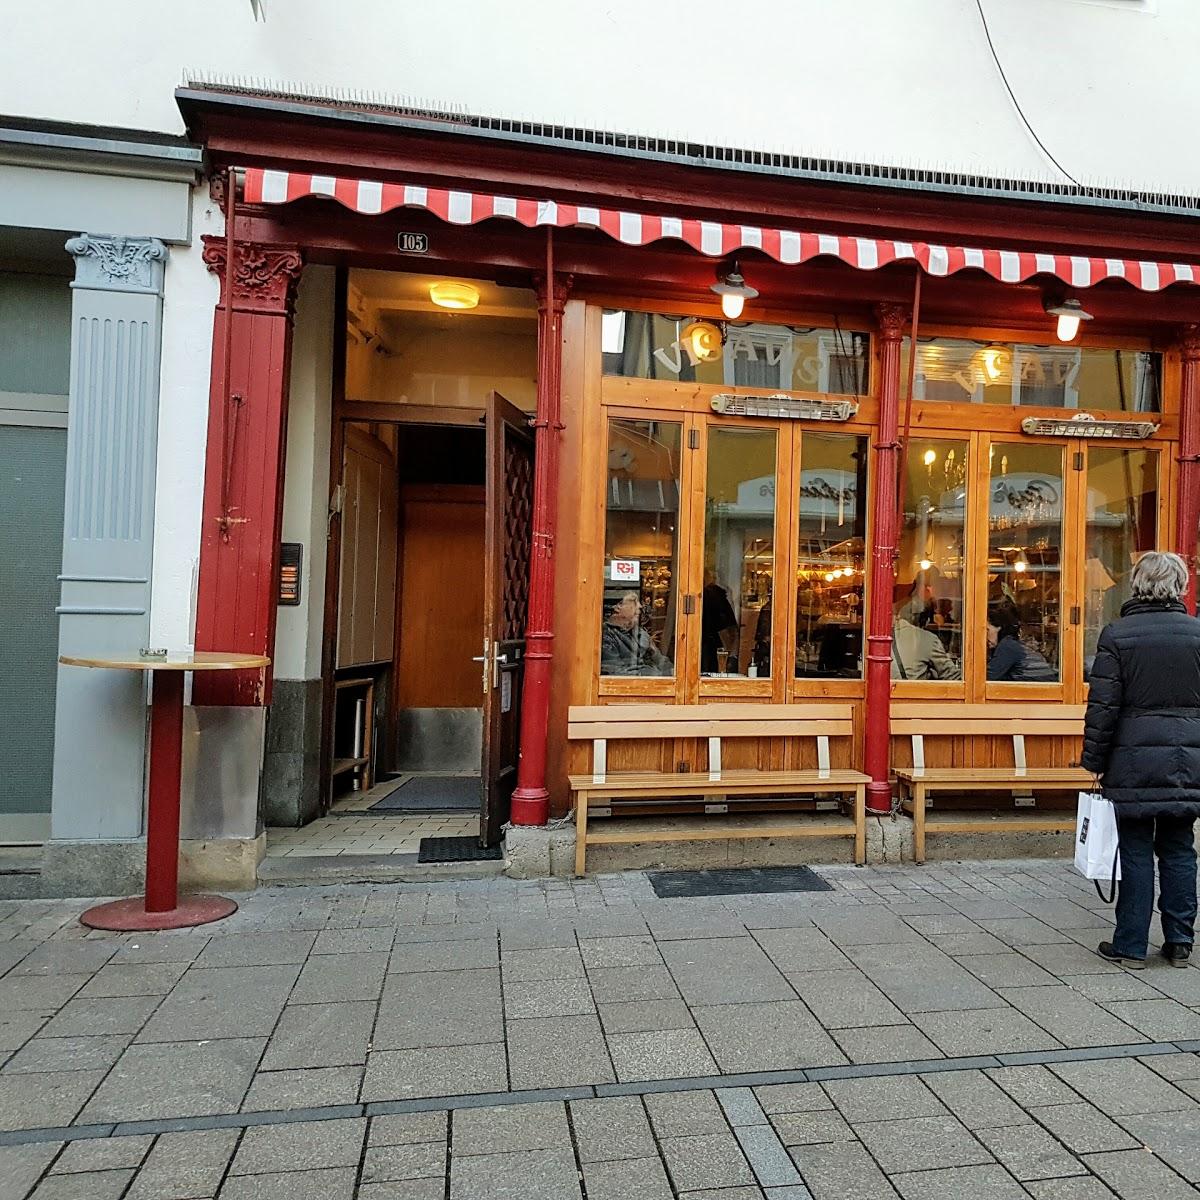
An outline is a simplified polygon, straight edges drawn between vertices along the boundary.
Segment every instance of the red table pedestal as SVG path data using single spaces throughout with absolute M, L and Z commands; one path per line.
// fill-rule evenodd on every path
M 184 672 L 180 670 L 161 670 L 153 672 L 147 827 L 146 896 L 107 902 L 83 912 L 80 923 L 91 928 L 116 931 L 138 931 L 183 928 L 205 924 L 227 917 L 238 909 L 235 901 L 216 895 L 178 895 L 178 873 Z

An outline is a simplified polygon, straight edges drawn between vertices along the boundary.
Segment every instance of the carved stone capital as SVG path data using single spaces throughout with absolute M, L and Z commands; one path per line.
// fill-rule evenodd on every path
M 876 314 L 880 337 L 885 340 L 897 341 L 902 338 L 908 321 L 908 312 L 903 306 L 890 303 L 882 303 L 876 306 Z
M 269 245 L 240 241 L 235 243 L 235 258 L 233 270 L 233 306 L 237 310 L 291 315 L 296 288 L 303 266 L 303 257 L 298 247 Z M 205 236 L 202 256 L 205 263 L 221 280 L 220 304 L 225 305 L 227 243 L 223 237 Z
M 547 287 L 547 276 L 544 272 L 535 274 L 534 283 L 539 309 L 550 308 L 561 315 L 573 284 L 573 275 L 567 274 L 555 273 L 550 287 Z
M 156 238 L 116 237 L 98 236 L 85 233 L 68 239 L 64 247 L 75 259 L 76 267 L 75 286 L 98 290 L 146 293 L 161 293 L 167 252 L 165 245 Z
M 1195 362 L 1200 361 L 1200 325 L 1194 324 L 1188 324 L 1179 329 L 1176 345 L 1184 362 Z

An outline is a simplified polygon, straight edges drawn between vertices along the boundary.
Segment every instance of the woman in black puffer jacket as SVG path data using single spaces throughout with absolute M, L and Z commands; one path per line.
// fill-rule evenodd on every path
M 1151 552 L 1141 556 L 1131 575 L 1132 598 L 1122 607 L 1120 617 L 1101 631 L 1090 679 L 1082 765 L 1101 779 L 1103 793 L 1116 807 L 1120 841 L 1121 879 L 1113 941 L 1098 946 L 1100 956 L 1136 969 L 1145 966 L 1154 896 L 1154 858 L 1158 857 L 1163 954 L 1174 966 L 1186 966 L 1191 953 L 1197 909 L 1197 863 L 1192 822 L 1200 815 L 1200 621 L 1189 615 L 1181 599 L 1187 588 L 1187 567 L 1179 555 Z

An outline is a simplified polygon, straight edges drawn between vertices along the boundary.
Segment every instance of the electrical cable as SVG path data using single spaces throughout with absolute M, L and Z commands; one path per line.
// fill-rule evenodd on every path
M 1058 170 L 1073 184 L 1077 187 L 1083 186 L 1058 160 L 1050 151 L 1041 139 L 1024 112 L 1007 77 L 998 55 L 984 9 L 982 0 L 975 0 L 990 52 L 1001 79 L 1023 124 L 1037 145 Z

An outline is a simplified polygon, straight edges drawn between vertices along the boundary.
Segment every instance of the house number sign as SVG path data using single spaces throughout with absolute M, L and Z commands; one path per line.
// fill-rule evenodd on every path
M 397 235 L 397 247 L 400 252 L 412 254 L 426 254 L 429 250 L 429 238 L 427 234 L 401 231 Z

